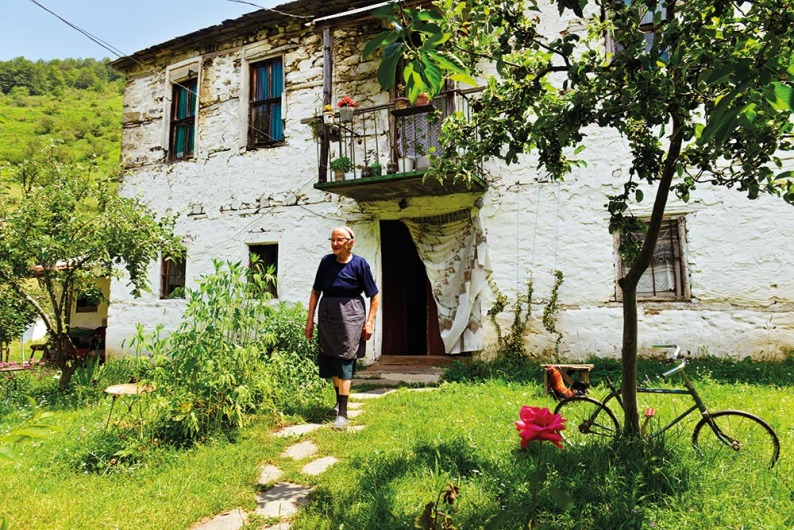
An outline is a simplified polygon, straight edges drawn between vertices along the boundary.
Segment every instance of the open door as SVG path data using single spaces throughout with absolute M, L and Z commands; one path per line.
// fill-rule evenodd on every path
M 381 221 L 380 226 L 382 255 L 382 303 L 381 307 L 383 324 L 382 347 L 382 355 L 444 355 L 444 347 L 439 330 L 437 310 L 425 268 L 419 256 L 406 226 L 401 221 Z

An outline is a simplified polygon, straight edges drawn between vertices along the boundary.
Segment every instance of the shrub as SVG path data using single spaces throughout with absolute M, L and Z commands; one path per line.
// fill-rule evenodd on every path
M 272 306 L 263 283 L 270 279 L 256 274 L 252 275 L 240 264 L 214 262 L 215 272 L 200 279 L 198 288 L 187 290 L 187 304 L 182 322 L 173 333 L 163 336 L 161 327 L 147 335 L 140 325 L 133 343 L 138 353 L 152 353 L 152 362 L 143 374 L 143 381 L 152 383 L 159 391 L 150 400 L 146 418 L 137 418 L 147 424 L 148 435 L 176 445 L 188 445 L 213 433 L 230 434 L 245 424 L 249 414 L 257 410 L 278 411 L 297 411 L 321 398 L 320 383 L 312 356 L 316 346 L 302 337 L 307 313 L 299 306 L 290 308 L 283 304 Z

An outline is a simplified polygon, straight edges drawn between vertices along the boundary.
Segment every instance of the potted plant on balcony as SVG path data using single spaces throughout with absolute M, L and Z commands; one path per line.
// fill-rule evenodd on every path
M 376 160 L 369 166 L 370 168 L 370 172 L 371 176 L 381 176 L 383 171 L 383 170 L 382 166 L 380 162 Z
M 340 120 L 344 122 L 351 122 L 353 118 L 353 114 L 355 109 L 358 105 L 353 99 L 348 96 L 345 96 L 338 101 L 337 106 L 339 109 Z
M 333 108 L 330 104 L 326 104 L 322 109 L 323 119 L 324 124 L 329 125 L 333 125 L 334 121 L 334 112 Z
M 340 181 L 344 180 L 344 174 L 352 170 L 353 166 L 352 162 L 350 158 L 345 156 L 341 156 L 331 161 L 329 168 L 334 172 L 334 181 Z
M 417 106 L 425 106 L 429 105 L 430 101 L 429 94 L 428 94 L 424 92 L 420 92 L 416 97 L 414 101 L 414 105 Z

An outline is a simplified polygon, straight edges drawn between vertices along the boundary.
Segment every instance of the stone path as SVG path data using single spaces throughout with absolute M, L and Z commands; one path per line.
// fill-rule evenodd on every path
M 261 466 L 257 485 L 261 488 L 256 498 L 257 504 L 255 514 L 266 519 L 264 528 L 278 530 L 286 530 L 290 528 L 289 520 L 307 503 L 311 489 L 307 486 L 279 481 L 284 472 L 275 465 L 267 464 Z M 286 460 L 309 460 L 301 469 L 302 473 L 309 476 L 318 476 L 339 461 L 336 457 L 328 456 L 312 459 L 318 449 L 311 440 L 297 441 L 285 449 L 280 458 Z M 190 530 L 240 530 L 247 522 L 249 514 L 242 509 L 238 508 L 192 526 Z M 396 390 L 385 388 L 376 388 L 371 390 L 351 394 L 348 415 L 351 420 L 362 414 L 366 400 L 379 398 Z M 278 437 L 300 437 L 317 429 L 330 427 L 331 423 L 319 424 L 310 423 L 286 427 L 273 434 Z M 347 432 L 358 432 L 366 427 L 363 425 L 349 425 Z

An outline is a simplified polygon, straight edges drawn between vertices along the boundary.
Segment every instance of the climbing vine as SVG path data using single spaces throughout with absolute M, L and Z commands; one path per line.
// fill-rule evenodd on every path
M 495 295 L 496 299 L 488 314 L 497 332 L 498 350 L 499 354 L 509 359 L 517 359 L 526 356 L 526 350 L 523 338 L 531 312 L 531 304 L 533 292 L 533 283 L 531 278 L 527 282 L 525 295 L 519 295 L 513 305 L 514 318 L 508 332 L 503 334 L 496 317 L 507 307 L 508 299 L 498 288 L 492 278 L 488 277 L 489 284 Z M 526 304 L 526 314 L 524 314 L 524 304 Z
M 533 282 L 531 278 L 527 280 L 525 293 L 518 296 L 512 305 L 513 319 L 509 330 L 504 331 L 498 322 L 497 316 L 507 308 L 509 301 L 507 296 L 499 290 L 492 278 L 488 278 L 488 282 L 495 296 L 495 301 L 487 313 L 497 333 L 498 355 L 510 359 L 518 359 L 528 355 L 523 339 L 531 313 L 532 298 L 534 291 Z M 559 310 L 558 299 L 559 289 L 564 280 L 563 272 L 555 270 L 551 273 L 555 278 L 555 282 L 550 293 L 549 299 L 544 308 L 542 322 L 544 329 L 557 337 L 555 343 L 555 352 L 559 354 L 559 346 L 564 335 L 556 328 L 556 320 Z
M 552 288 L 549 299 L 544 309 L 542 322 L 544 327 L 549 333 L 557 335 L 555 346 L 556 353 L 559 353 L 559 346 L 564 335 L 556 328 L 556 317 L 559 311 L 558 300 L 559 289 L 564 280 L 564 276 L 561 270 L 555 270 L 551 272 L 555 278 L 555 282 Z

